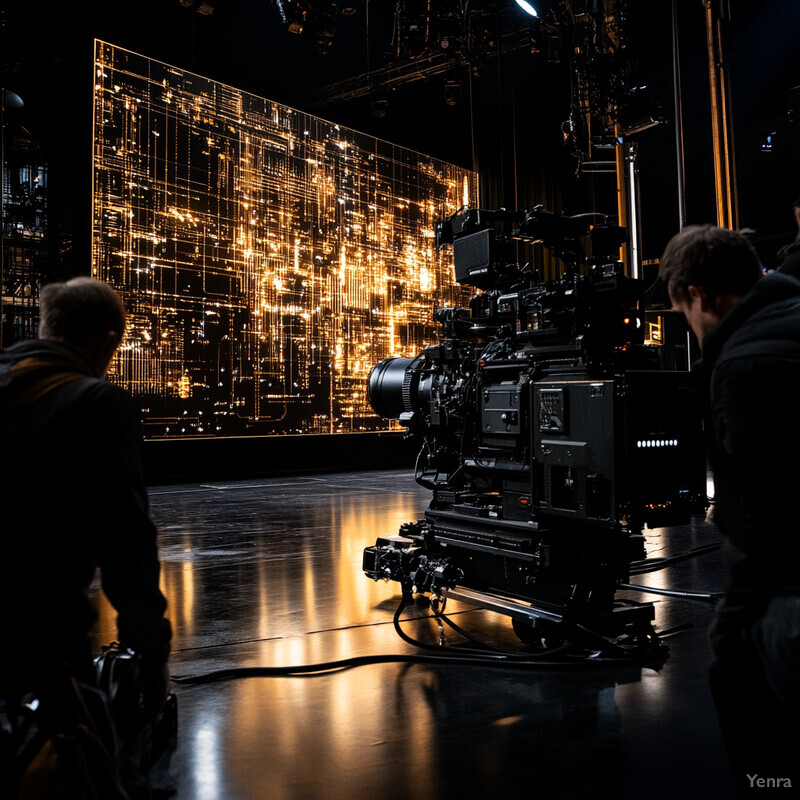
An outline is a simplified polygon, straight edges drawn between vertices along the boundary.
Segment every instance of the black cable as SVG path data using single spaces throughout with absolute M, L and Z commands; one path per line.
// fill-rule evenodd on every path
M 321 675 L 361 666 L 385 663 L 401 663 L 439 665 L 485 666 L 490 665 L 518 668 L 532 667 L 553 668 L 577 667 L 597 664 L 618 663 L 622 660 L 642 662 L 651 658 L 663 649 L 656 641 L 656 645 L 633 655 L 622 648 L 617 648 L 625 657 L 603 657 L 597 651 L 589 655 L 570 654 L 567 645 L 556 650 L 545 651 L 539 654 L 508 652 L 504 651 L 496 652 L 449 648 L 447 655 L 413 654 L 392 654 L 355 657 L 334 661 L 288 667 L 248 667 L 228 668 L 190 676 L 170 676 L 173 682 L 189 686 L 200 685 L 234 679 L 258 677 L 294 677 L 302 675 Z M 441 651 L 441 646 L 429 645 L 418 641 L 407 635 L 399 625 L 400 616 L 408 601 L 405 591 L 394 615 L 395 628 L 402 639 L 418 649 Z M 541 660 L 543 656 L 551 656 L 556 652 L 564 652 L 564 660 L 547 661 Z M 605 645 L 614 644 L 603 639 Z
M 406 590 L 394 614 L 393 625 L 401 639 L 416 649 L 437 651 L 438 655 L 398 654 L 367 656 L 293 667 L 272 667 L 230 668 L 193 676 L 172 676 L 173 682 L 189 685 L 197 685 L 236 678 L 257 677 L 289 677 L 303 675 L 321 675 L 365 665 L 385 663 L 442 664 L 458 664 L 470 666 L 484 666 L 488 664 L 521 667 L 559 667 L 635 660 L 645 661 L 663 650 L 660 640 L 679 631 L 681 627 L 654 637 L 651 646 L 632 655 L 631 649 L 595 634 L 582 626 L 575 627 L 585 635 L 591 633 L 603 650 L 609 648 L 622 656 L 603 656 L 598 652 L 589 655 L 569 653 L 569 643 L 537 653 L 507 651 L 482 642 L 464 630 L 442 613 L 433 614 L 466 639 L 481 645 L 482 649 L 449 647 L 447 655 L 441 655 L 442 645 L 431 645 L 412 638 L 401 629 L 400 618 L 408 602 Z M 673 556 L 655 559 L 647 559 L 632 563 L 631 575 L 661 570 L 671 564 L 718 549 L 722 542 L 716 542 Z M 719 594 L 675 591 L 621 582 L 618 588 L 679 598 L 717 601 Z M 559 653 L 564 655 L 564 660 L 550 661 L 543 660 Z
M 672 556 L 637 561 L 631 563 L 629 575 L 638 575 L 658 571 L 680 561 L 718 550 L 722 544 L 721 540 L 706 545 L 702 545 L 685 552 Z M 715 602 L 721 597 L 723 593 L 706 593 L 664 589 L 629 583 L 619 583 L 618 588 L 677 598 L 701 600 Z
M 387 663 L 412 663 L 410 664 L 485 666 L 489 663 L 499 666 L 507 666 L 519 668 L 531 666 L 547 666 L 552 667 L 581 666 L 584 662 L 577 660 L 570 662 L 555 662 L 551 663 L 515 660 L 499 660 L 490 662 L 487 658 L 472 656 L 439 656 L 419 654 L 391 654 L 357 657 L 337 661 L 291 667 L 255 667 L 229 668 L 192 676 L 170 676 L 173 682 L 185 685 L 199 685 L 233 679 L 255 677 L 293 677 L 301 675 L 317 675 L 328 674 L 359 666 Z
M 662 589 L 648 586 L 624 583 L 619 583 L 618 588 L 638 591 L 646 593 L 655 594 L 671 597 L 713 601 L 717 601 L 722 595 L 722 593 L 705 593 L 675 590 Z
M 706 545 L 702 545 L 685 552 L 670 556 L 647 559 L 631 562 L 630 569 L 630 574 L 641 574 L 660 570 L 677 562 L 715 551 L 721 547 L 722 542 L 718 541 Z
M 478 650 L 471 648 L 461 648 L 457 649 L 449 648 L 454 658 L 476 657 L 490 661 L 496 661 L 513 660 L 525 662 L 531 660 L 532 654 L 517 652 L 489 652 L 485 650 Z M 400 618 L 409 600 L 407 591 L 404 587 L 400 602 L 393 616 L 393 623 L 398 636 L 413 647 L 424 650 L 432 650 L 441 652 L 442 646 L 428 644 L 414 639 L 404 632 L 400 624 Z

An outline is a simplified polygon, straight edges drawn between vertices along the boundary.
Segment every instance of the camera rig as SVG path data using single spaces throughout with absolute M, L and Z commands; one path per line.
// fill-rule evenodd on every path
M 429 593 L 437 602 L 449 598 L 510 615 L 517 636 L 526 644 L 553 643 L 581 635 L 634 642 L 653 639 L 653 605 L 617 599 L 619 585 L 627 581 L 631 563 L 645 557 L 643 528 L 683 523 L 704 509 L 705 473 L 700 424 L 690 374 L 661 369 L 658 347 L 646 346 L 642 281 L 626 276 L 618 257 L 626 232 L 600 215 L 563 216 L 537 207 L 527 212 L 465 208 L 436 226 L 437 247 L 452 246 L 456 281 L 479 290 L 465 308 L 443 308 L 434 312 L 444 337 L 414 358 L 389 358 L 374 366 L 367 381 L 370 404 L 382 418 L 397 419 L 420 445 L 415 478 L 433 494 L 423 519 L 408 523 L 363 551 L 363 569 L 368 578 L 400 581 L 404 597 Z M 564 266 L 559 278 L 543 281 L 518 255 L 538 242 Z

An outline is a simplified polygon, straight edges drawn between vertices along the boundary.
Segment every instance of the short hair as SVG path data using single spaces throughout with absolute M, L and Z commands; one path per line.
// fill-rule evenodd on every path
M 120 297 L 114 289 L 101 281 L 88 277 L 77 277 L 64 282 L 47 284 L 41 290 L 39 308 L 39 337 L 59 339 L 69 344 L 81 346 L 88 344 L 95 335 L 114 331 L 121 339 L 125 331 L 126 313 Z
M 688 286 L 704 287 L 709 297 L 713 298 L 720 294 L 745 295 L 763 275 L 763 267 L 756 252 L 748 238 L 741 232 L 711 225 L 691 225 L 682 230 L 669 241 L 660 260 L 659 276 L 666 285 L 672 298 L 682 303 L 689 300 Z

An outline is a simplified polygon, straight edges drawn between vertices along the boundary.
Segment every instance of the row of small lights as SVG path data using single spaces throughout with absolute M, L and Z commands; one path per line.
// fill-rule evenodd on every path
M 678 439 L 673 439 L 665 440 L 641 440 L 637 441 L 637 448 L 663 447 L 674 447 L 678 446 Z

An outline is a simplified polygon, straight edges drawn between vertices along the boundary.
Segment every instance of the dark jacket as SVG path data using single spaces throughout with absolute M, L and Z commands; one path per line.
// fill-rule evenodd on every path
M 777 594 L 797 591 L 800 586 L 800 533 L 798 521 L 796 460 L 800 452 L 800 295 L 800 281 L 775 273 L 764 278 L 704 337 L 702 368 L 709 392 L 708 431 L 709 458 L 715 481 L 714 520 L 725 536 L 725 554 L 730 572 L 730 582 L 712 634 L 712 644 L 729 623 L 746 629 L 760 615 L 769 599 Z
M 159 566 L 155 526 L 151 520 L 141 472 L 141 432 L 138 410 L 126 391 L 92 375 L 90 366 L 77 351 L 53 341 L 30 341 L 17 344 L 0 353 L 0 489 L 2 493 L 0 549 L 3 576 L 0 582 L 0 617 L 3 634 L 3 654 L 0 675 L 4 684 L 36 683 L 63 667 L 83 677 L 92 658 L 90 632 L 98 615 L 87 594 L 99 565 L 104 593 L 118 614 L 118 639 L 143 654 L 148 669 L 160 670 L 168 657 L 171 629 L 165 614 L 166 602 L 159 588 Z
M 800 239 L 781 249 L 778 254 L 778 259 L 779 265 L 777 268 L 778 271 L 796 278 L 800 278 Z

